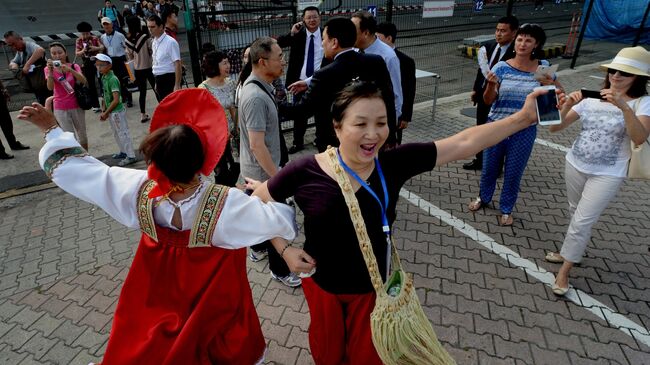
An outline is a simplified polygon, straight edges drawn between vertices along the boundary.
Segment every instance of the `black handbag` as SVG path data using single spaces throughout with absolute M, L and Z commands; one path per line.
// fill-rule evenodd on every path
M 89 87 L 84 84 L 79 83 L 75 83 L 74 90 L 76 99 L 78 104 L 81 109 L 86 110 L 90 110 L 92 107 L 93 101 L 91 97 Z

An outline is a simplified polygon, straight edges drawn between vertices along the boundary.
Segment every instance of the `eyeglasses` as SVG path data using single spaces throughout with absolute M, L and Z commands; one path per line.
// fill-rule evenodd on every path
M 621 77 L 630 77 L 634 76 L 633 74 L 619 70 L 608 68 L 608 74 L 612 75 L 616 74 L 617 71 Z

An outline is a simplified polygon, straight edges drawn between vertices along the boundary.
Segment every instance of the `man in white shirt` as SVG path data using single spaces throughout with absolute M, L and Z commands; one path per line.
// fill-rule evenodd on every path
M 302 21 L 293 25 L 289 34 L 279 37 L 277 41 L 281 48 L 289 47 L 291 48 L 286 76 L 286 85 L 290 85 L 297 81 L 311 78 L 315 71 L 320 69 L 323 58 L 323 54 L 322 39 L 320 25 L 321 19 L 319 9 L 313 6 L 308 6 L 303 11 Z M 306 131 L 307 123 L 307 118 L 294 118 L 293 145 L 288 149 L 289 153 L 294 153 L 304 149 L 304 135 Z M 294 96 L 294 102 L 298 102 L 304 93 L 299 93 Z
M 165 33 L 162 19 L 155 14 L 147 20 L 147 26 L 151 34 L 154 38 L 152 46 L 153 67 L 152 68 L 155 79 L 157 95 L 159 102 L 172 92 L 181 89 L 182 70 L 179 45 L 173 38 Z
M 124 35 L 118 31 L 114 31 L 113 23 L 110 18 L 105 17 L 100 20 L 105 33 L 101 35 L 100 40 L 106 50 L 106 54 L 111 58 L 112 64 L 112 69 L 116 77 L 119 79 L 121 88 L 121 96 L 126 103 L 127 107 L 133 107 L 131 92 L 127 89 L 128 79 L 128 75 L 125 64 L 126 60 L 126 48 L 125 43 L 126 39 Z

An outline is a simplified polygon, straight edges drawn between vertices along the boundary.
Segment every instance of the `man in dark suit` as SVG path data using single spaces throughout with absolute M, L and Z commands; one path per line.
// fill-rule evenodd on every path
M 312 77 L 315 71 L 319 70 L 323 59 L 322 36 L 320 26 L 321 19 L 318 7 L 310 6 L 304 9 L 302 15 L 302 21 L 293 25 L 289 34 L 277 38 L 278 44 L 283 48 L 290 47 L 290 51 L 288 67 L 286 75 L 286 85 L 290 85 L 298 81 L 306 80 Z M 294 119 L 293 144 L 288 151 L 291 154 L 298 152 L 304 148 L 304 137 L 307 125 L 307 118 L 299 116 Z M 298 102 L 304 93 L 294 94 L 294 102 Z
M 514 40 L 519 24 L 518 20 L 513 16 L 507 16 L 499 19 L 495 31 L 495 41 L 491 41 L 482 46 L 479 50 L 478 59 L 479 67 L 471 95 L 472 102 L 477 106 L 476 115 L 477 125 L 483 125 L 486 121 L 492 104 L 486 104 L 483 99 L 483 95 L 487 83 L 485 78 L 488 72 L 497 62 L 507 60 L 513 58 L 515 54 L 514 45 Z M 482 169 L 482 152 L 479 152 L 472 161 L 463 165 L 463 168 L 469 170 L 478 170 Z
M 390 76 L 387 68 L 382 58 L 374 55 L 356 53 L 353 48 L 356 41 L 356 27 L 349 18 L 334 17 L 330 19 L 326 24 L 323 31 L 323 46 L 325 57 L 333 62 L 314 73 L 309 86 L 303 81 L 297 82 L 290 86 L 290 90 L 295 93 L 307 90 L 300 102 L 291 105 L 284 103 L 280 105 L 280 114 L 292 120 L 294 116 L 308 117 L 314 114 L 316 123 L 316 142 L 319 152 L 324 151 L 328 145 L 339 146 L 332 123 L 331 106 L 338 92 L 354 79 L 375 82 L 382 91 L 382 95 L 388 111 L 395 110 L 393 93 Z M 395 133 L 396 117 L 394 113 L 388 112 L 388 121 L 390 129 L 387 143 L 395 143 Z
M 401 84 L 402 88 L 403 100 L 401 114 L 398 118 L 398 122 L 396 134 L 397 143 L 401 145 L 402 137 L 402 130 L 407 128 L 412 118 L 416 86 L 416 69 L 415 62 L 412 58 L 395 48 L 395 42 L 397 35 L 397 29 L 395 25 L 391 23 L 385 22 L 377 26 L 376 34 L 379 39 L 388 45 L 393 48 L 400 62 Z

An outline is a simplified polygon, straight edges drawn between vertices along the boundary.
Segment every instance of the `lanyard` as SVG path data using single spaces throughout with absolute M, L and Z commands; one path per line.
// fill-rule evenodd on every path
M 379 175 L 384 195 L 384 204 L 370 186 L 353 171 L 342 159 L 338 149 L 337 150 L 337 154 L 339 162 L 344 169 L 377 201 L 381 209 L 382 221 L 382 229 L 386 236 L 387 248 L 386 271 L 387 278 L 390 271 L 391 247 L 391 236 L 390 227 L 387 216 L 387 212 L 389 200 L 385 179 L 381 166 L 377 158 L 374 159 L 376 168 Z

